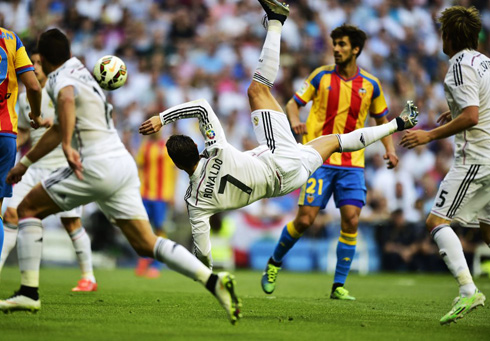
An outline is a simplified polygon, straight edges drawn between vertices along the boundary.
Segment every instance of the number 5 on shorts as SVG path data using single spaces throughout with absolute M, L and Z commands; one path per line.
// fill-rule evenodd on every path
M 439 196 L 440 201 L 434 206 L 438 207 L 442 207 L 444 204 L 446 200 L 445 195 L 449 194 L 448 193 L 447 191 L 443 190 L 442 190 Z

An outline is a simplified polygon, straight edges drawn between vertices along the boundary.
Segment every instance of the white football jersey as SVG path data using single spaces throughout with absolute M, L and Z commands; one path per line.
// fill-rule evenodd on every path
M 478 124 L 466 130 L 455 135 L 455 164 L 490 164 L 490 115 L 490 59 L 486 56 L 477 51 L 466 49 L 459 52 L 452 57 L 449 62 L 449 68 L 445 78 L 444 85 L 446 97 L 451 113 L 453 119 L 459 116 L 464 108 L 471 106 L 475 106 L 479 107 L 479 120 Z
M 107 157 L 107 154 L 114 156 L 127 154 L 127 152 L 117 133 L 112 120 L 112 106 L 106 102 L 106 98 L 102 90 L 91 74 L 81 62 L 75 56 L 68 60 L 60 67 L 48 75 L 48 79 L 46 89 L 56 108 L 59 91 L 68 86 L 73 86 L 75 91 L 76 121 L 72 139 L 72 145 L 80 154 L 82 161 L 86 159 L 98 159 Z M 56 112 L 55 120 L 55 124 L 58 124 L 58 112 Z
M 262 198 L 275 196 L 279 191 L 279 180 L 275 172 L 275 167 L 272 160 L 270 149 L 266 146 L 261 146 L 251 151 L 241 152 L 228 143 L 221 125 L 215 113 L 205 100 L 199 100 L 174 107 L 160 114 L 161 122 L 165 125 L 184 118 L 198 118 L 200 130 L 205 140 L 205 149 L 201 154 L 201 158 L 195 171 L 190 177 L 190 184 L 185 196 L 188 207 L 190 222 L 193 228 L 205 232 L 209 230 L 209 217 L 218 212 L 244 207 Z M 189 105 L 195 102 L 195 106 Z
M 21 93 L 18 98 L 19 108 L 19 112 L 18 127 L 30 131 L 30 135 L 31 145 L 34 146 L 45 132 L 48 128 L 42 127 L 35 129 L 30 126 L 30 119 L 29 114 L 31 110 L 30 105 L 27 99 L 26 93 Z M 58 147 L 32 165 L 32 167 L 55 169 L 68 166 L 68 165 L 60 144 Z M 41 113 L 43 118 L 48 119 L 54 119 L 55 113 L 54 105 L 47 93 L 46 89 L 43 87 L 42 94 Z

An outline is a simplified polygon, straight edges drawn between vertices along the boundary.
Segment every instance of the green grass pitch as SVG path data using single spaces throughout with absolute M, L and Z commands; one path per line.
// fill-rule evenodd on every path
M 131 269 L 105 270 L 96 271 L 99 287 L 96 293 L 71 293 L 70 289 L 78 279 L 79 271 L 71 268 L 42 268 L 41 273 L 42 310 L 36 314 L 21 312 L 0 315 L 0 340 L 139 340 L 361 340 L 490 340 L 490 310 L 488 306 L 478 309 L 451 326 L 439 326 L 439 320 L 450 308 L 452 300 L 457 294 L 457 284 L 450 275 L 404 274 L 375 274 L 363 277 L 353 274 L 348 277 L 347 287 L 358 300 L 353 302 L 334 301 L 328 298 L 332 276 L 324 273 L 293 273 L 284 271 L 279 274 L 276 292 L 270 296 L 263 294 L 260 287 L 260 273 L 252 271 L 236 271 L 237 290 L 243 301 L 243 319 L 234 327 L 228 322 L 225 313 L 214 298 L 197 283 L 171 271 L 164 271 L 161 278 L 153 280 L 135 277 Z M 19 285 L 19 273 L 17 268 L 4 268 L 0 285 L 0 298 L 8 297 Z M 475 282 L 484 293 L 490 295 L 490 279 L 482 278 Z

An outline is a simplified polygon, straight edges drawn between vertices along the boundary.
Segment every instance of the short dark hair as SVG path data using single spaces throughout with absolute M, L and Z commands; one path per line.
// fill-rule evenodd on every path
M 352 48 L 358 47 L 359 51 L 355 58 L 359 57 L 363 49 L 367 37 L 366 33 L 357 27 L 352 25 L 344 24 L 332 30 L 330 37 L 334 40 L 348 35 Z
M 456 53 L 464 49 L 468 48 L 476 50 L 478 46 L 478 39 L 482 26 L 480 16 L 478 11 L 474 6 L 467 8 L 460 6 L 453 6 L 444 10 L 439 20 L 441 24 L 441 29 L 443 36 L 448 38 L 451 42 L 452 48 Z
M 70 47 L 70 43 L 66 35 L 56 28 L 53 28 L 42 33 L 39 39 L 38 44 L 38 50 L 42 57 L 46 59 L 49 63 L 56 66 L 62 64 L 66 61 L 71 58 Z
M 199 162 L 200 156 L 197 147 L 195 143 L 189 136 L 183 135 L 173 135 L 166 141 L 166 146 L 170 157 L 176 165 L 180 168 L 190 168 Z

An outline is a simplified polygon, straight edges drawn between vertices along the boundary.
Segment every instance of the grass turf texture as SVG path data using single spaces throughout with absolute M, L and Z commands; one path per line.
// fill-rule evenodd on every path
M 348 288 L 358 301 L 348 302 L 328 299 L 332 276 L 322 273 L 292 273 L 284 271 L 279 274 L 276 292 L 270 296 L 263 294 L 260 287 L 260 272 L 236 271 L 237 290 L 243 301 L 243 319 L 234 327 L 228 322 L 225 312 L 214 298 L 198 284 L 171 271 L 164 271 L 160 279 L 152 280 L 134 277 L 132 270 L 126 269 L 96 271 L 100 291 L 93 293 L 70 293 L 78 278 L 79 271 L 74 269 L 50 268 L 41 270 L 41 287 L 42 309 L 36 314 L 17 312 L 0 315 L 0 340 L 235 340 L 432 340 L 490 340 L 490 310 L 487 306 L 478 309 L 450 327 L 439 325 L 439 319 L 450 309 L 452 300 L 457 294 L 457 284 L 450 275 L 375 274 L 364 277 L 353 274 L 348 277 Z M 17 268 L 4 268 L 0 285 L 0 297 L 5 298 L 19 287 L 19 274 Z M 485 278 L 475 281 L 480 289 L 490 297 L 490 279 Z

